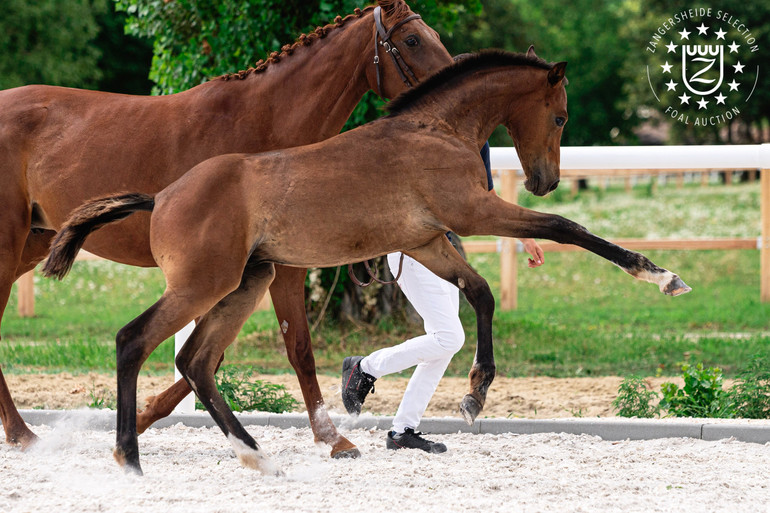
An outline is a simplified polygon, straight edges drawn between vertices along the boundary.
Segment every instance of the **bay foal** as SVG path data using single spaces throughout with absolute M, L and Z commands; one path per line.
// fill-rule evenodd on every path
M 273 280 L 276 264 L 303 268 L 337 266 L 401 250 L 462 290 L 476 312 L 478 341 L 475 361 L 470 373 L 470 390 L 460 404 L 467 421 L 472 422 L 481 410 L 495 372 L 492 344 L 493 297 L 487 284 L 459 255 L 446 238 L 445 232 L 549 239 L 579 245 L 613 262 L 636 278 L 657 284 L 663 293 L 675 296 L 690 290 L 676 275 L 651 263 L 646 257 L 606 242 L 575 223 L 556 215 L 540 213 L 509 203 L 487 192 L 486 173 L 478 152 L 496 126 L 503 123 L 514 140 L 526 176 L 525 187 L 536 195 L 545 195 L 558 185 L 560 139 L 567 116 L 567 98 L 564 82 L 565 63 L 549 64 L 533 55 L 488 52 L 472 56 L 445 69 L 391 102 L 389 116 L 316 144 L 258 154 L 228 154 L 204 161 L 155 196 L 132 193 L 91 201 L 76 210 L 55 239 L 44 273 L 61 278 L 67 273 L 80 246 L 91 231 L 140 211 L 151 211 L 150 241 L 153 257 L 166 276 L 167 288 L 160 300 L 118 332 L 118 415 L 116 460 L 141 473 L 135 419 L 137 373 L 147 356 L 162 342 L 194 318 L 202 318 L 176 358 L 178 368 L 227 437 L 243 463 L 269 473 L 276 470 L 215 389 L 214 373 L 219 360 Z

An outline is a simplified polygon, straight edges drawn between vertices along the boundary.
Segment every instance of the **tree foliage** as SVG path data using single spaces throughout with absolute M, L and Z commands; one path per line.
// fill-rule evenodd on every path
M 99 30 L 95 15 L 105 12 L 107 7 L 106 0 L 4 0 L 0 20 L 0 90 L 35 83 L 81 87 L 95 87 L 102 75 L 97 63 L 101 52 L 92 43 Z

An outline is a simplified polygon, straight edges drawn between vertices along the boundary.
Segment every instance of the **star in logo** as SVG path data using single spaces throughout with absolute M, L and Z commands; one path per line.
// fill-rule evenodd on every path
M 743 71 L 744 65 L 739 61 L 738 60 L 737 64 L 733 65 L 734 69 L 735 69 L 735 73 L 743 73 Z
M 707 31 L 709 27 L 706 27 L 704 23 L 703 23 L 698 27 L 696 27 L 700 35 L 706 35 Z
M 665 46 L 668 50 L 667 54 L 668 53 L 670 53 L 675 52 L 678 45 L 675 45 L 672 40 L 668 45 L 665 45 Z
M 727 97 L 721 94 L 721 91 L 719 95 L 715 97 L 717 104 L 725 104 L 725 101 Z
M 730 48 L 730 53 L 737 53 L 739 46 L 738 44 L 737 44 L 733 41 L 731 45 L 728 45 L 729 50 Z
M 675 90 L 675 89 L 678 84 L 676 83 L 672 80 L 671 80 L 667 83 L 666 84 L 668 88 L 667 90 L 670 91 Z
M 689 40 L 689 36 L 691 32 L 690 32 L 685 29 L 679 32 L 680 36 L 680 40 L 685 40 L 683 39 Z
M 689 99 L 692 97 L 688 95 L 687 96 L 686 91 L 684 94 L 678 97 L 680 100 L 680 104 L 688 104 L 689 106 Z
M 717 39 L 721 39 L 724 40 L 725 38 L 724 36 L 728 33 L 724 31 L 720 29 L 714 33 L 717 35 Z
M 704 98 L 701 98 L 697 103 L 699 106 L 699 110 L 704 109 L 707 107 L 708 103 Z
M 733 82 L 728 83 L 729 87 L 730 87 L 730 91 L 737 91 L 738 89 L 739 83 L 736 82 L 734 78 L 732 81 Z
M 671 71 L 672 65 L 671 65 L 666 61 L 664 65 L 660 65 L 663 69 L 663 73 L 670 73 Z

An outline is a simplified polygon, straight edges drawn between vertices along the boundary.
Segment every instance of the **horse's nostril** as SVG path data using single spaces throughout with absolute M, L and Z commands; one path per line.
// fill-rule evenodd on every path
M 558 186 L 560 182 L 560 180 L 557 180 L 550 186 L 549 191 L 550 192 L 554 191 Z

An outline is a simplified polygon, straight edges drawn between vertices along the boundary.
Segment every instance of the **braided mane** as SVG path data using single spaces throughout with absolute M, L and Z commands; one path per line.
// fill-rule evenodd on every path
M 311 45 L 316 40 L 325 38 L 331 30 L 342 27 L 350 20 L 359 18 L 373 10 L 376 6 L 372 5 L 362 9 L 356 8 L 353 13 L 343 17 L 337 16 L 332 23 L 315 29 L 307 34 L 301 34 L 293 44 L 285 44 L 280 51 L 274 51 L 265 59 L 260 59 L 253 67 L 234 73 L 224 74 L 214 79 L 227 81 L 234 79 L 243 80 L 251 74 L 265 71 L 271 63 L 278 63 L 283 58 L 291 55 L 298 47 Z M 379 4 L 391 20 L 396 23 L 411 14 L 410 7 L 402 0 L 379 0 Z

